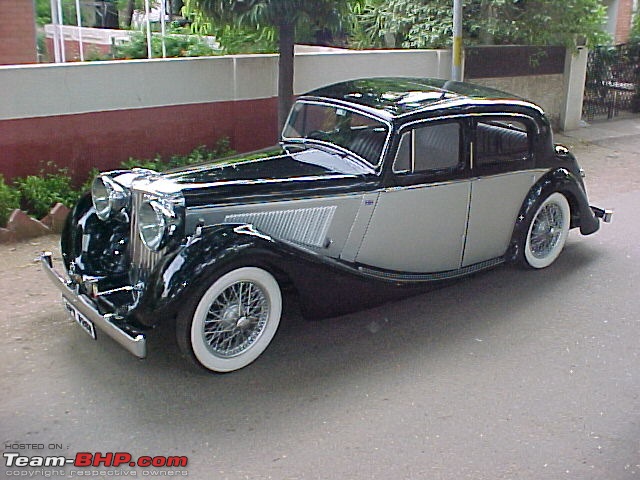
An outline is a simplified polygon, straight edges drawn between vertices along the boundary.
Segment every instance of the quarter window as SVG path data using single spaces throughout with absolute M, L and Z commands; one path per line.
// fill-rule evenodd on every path
M 518 120 L 506 119 L 488 119 L 477 122 L 474 152 L 474 163 L 477 167 L 492 166 L 527 160 L 530 156 L 530 140 L 526 124 Z
M 460 166 L 460 124 L 456 122 L 450 123 L 440 123 L 417 127 L 403 134 L 398 149 L 393 169 L 395 173 L 437 173 L 452 171 Z

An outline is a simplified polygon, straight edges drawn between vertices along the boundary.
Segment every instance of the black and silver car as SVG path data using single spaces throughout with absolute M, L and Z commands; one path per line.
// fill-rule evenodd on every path
M 241 369 L 256 359 L 272 341 L 280 323 L 284 290 L 288 299 L 297 297 L 304 314 L 313 317 L 331 316 L 411 292 L 433 282 L 451 279 L 511 261 L 535 269 L 550 266 L 562 251 L 570 228 L 587 235 L 599 229 L 599 219 L 610 221 L 611 211 L 589 206 L 578 162 L 566 148 L 554 144 L 549 122 L 538 106 L 506 93 L 466 83 L 430 79 L 380 78 L 349 81 L 312 91 L 298 98 L 283 130 L 279 146 L 253 154 L 164 173 L 138 169 L 104 173 L 95 179 L 91 194 L 82 198 L 69 215 L 62 237 L 62 254 L 67 276 L 55 271 L 50 254 L 44 254 L 41 262 L 62 293 L 69 312 L 93 338 L 102 331 L 140 358 L 146 355 L 146 330 L 175 317 L 177 341 L 184 354 L 210 371 L 225 372 Z

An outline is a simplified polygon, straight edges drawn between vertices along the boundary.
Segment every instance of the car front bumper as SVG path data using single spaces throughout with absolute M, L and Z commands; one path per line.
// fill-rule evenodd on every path
M 116 323 L 117 317 L 113 314 L 101 314 L 90 299 L 85 295 L 72 288 L 72 283 L 68 281 L 59 273 L 53 268 L 52 255 L 50 252 L 44 252 L 40 257 L 40 261 L 44 271 L 60 291 L 63 297 L 69 304 L 90 321 L 102 332 L 106 334 L 131 353 L 139 358 L 145 358 L 147 353 L 146 338 L 144 334 L 137 332 L 132 333 L 128 332 Z

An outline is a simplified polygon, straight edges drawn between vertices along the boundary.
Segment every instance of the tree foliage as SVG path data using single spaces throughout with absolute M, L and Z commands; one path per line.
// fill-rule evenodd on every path
M 631 42 L 636 44 L 640 44 L 640 11 L 637 11 L 635 14 L 633 19 L 630 40 Z
M 574 45 L 585 42 L 590 45 L 605 43 L 609 38 L 602 30 L 606 17 L 606 9 L 600 0 L 465 0 L 464 5 L 464 16 L 463 23 L 466 43 Z M 391 35 L 395 36 L 395 45 L 411 48 L 440 48 L 450 46 L 452 34 L 452 3 L 434 0 L 354 0 L 358 15 L 356 32 L 365 32 L 374 45 L 381 45 Z
M 292 102 L 293 92 L 293 78 L 294 46 L 297 28 L 307 29 L 311 26 L 320 31 L 329 28 L 339 28 L 343 20 L 348 14 L 348 0 L 190 0 L 188 4 L 211 18 L 212 24 L 219 28 L 225 26 L 262 28 L 273 27 L 278 31 L 278 50 L 280 54 L 278 84 L 278 124 L 283 125 Z

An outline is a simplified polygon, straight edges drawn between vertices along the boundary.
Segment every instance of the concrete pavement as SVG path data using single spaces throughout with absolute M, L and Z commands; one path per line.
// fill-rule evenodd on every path
M 556 138 L 566 138 L 584 143 L 597 143 L 630 136 L 640 136 L 640 115 L 636 115 L 609 121 L 604 120 L 588 123 L 583 121 L 583 126 L 580 128 L 556 134 Z

